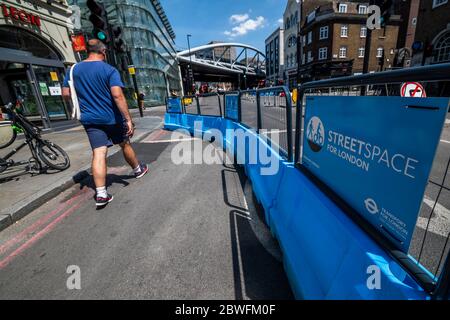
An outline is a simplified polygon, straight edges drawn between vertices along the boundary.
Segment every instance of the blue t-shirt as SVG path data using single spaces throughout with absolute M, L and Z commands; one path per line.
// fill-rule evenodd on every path
M 73 74 L 73 79 L 76 92 L 79 102 L 81 114 L 80 123 L 88 125 L 94 124 L 105 125 L 112 125 L 123 122 L 123 118 L 119 110 L 116 105 L 111 93 L 111 88 L 116 86 L 124 88 L 118 70 L 103 61 L 84 61 L 76 65 Z M 70 78 L 70 67 L 65 76 L 64 87 L 69 87 L 68 82 Z

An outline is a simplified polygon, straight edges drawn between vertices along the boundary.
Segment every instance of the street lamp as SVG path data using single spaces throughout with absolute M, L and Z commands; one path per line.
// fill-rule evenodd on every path
M 189 55 L 190 62 L 189 65 L 189 75 L 190 93 L 192 89 L 192 88 L 195 83 L 194 81 L 194 77 L 192 69 L 192 60 L 191 51 L 190 42 L 190 38 L 193 35 L 187 34 L 187 39 Z

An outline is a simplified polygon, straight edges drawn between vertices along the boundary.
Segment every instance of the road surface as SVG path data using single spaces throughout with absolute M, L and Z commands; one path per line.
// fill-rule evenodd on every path
M 293 299 L 282 265 L 280 251 L 261 219 L 261 214 L 253 204 L 251 187 L 238 167 L 219 165 L 174 165 L 171 160 L 171 151 L 174 145 L 168 132 L 156 131 L 135 147 L 142 161 L 150 163 L 150 173 L 141 180 L 135 180 L 119 154 L 113 156 L 109 162 L 108 190 L 114 194 L 115 200 L 104 210 L 96 211 L 93 199 L 92 181 L 88 180 L 55 198 L 16 224 L 0 233 L 0 299 Z M 66 285 L 71 265 L 80 269 L 81 290 L 69 290 Z

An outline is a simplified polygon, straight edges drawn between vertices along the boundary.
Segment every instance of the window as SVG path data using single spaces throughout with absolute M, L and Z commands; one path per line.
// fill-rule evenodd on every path
M 364 58 L 365 54 L 365 49 L 364 47 L 360 47 L 358 50 L 358 57 L 360 58 Z
M 447 32 L 439 38 L 434 47 L 433 58 L 433 62 L 437 63 L 437 62 L 441 63 L 443 62 L 450 61 L 450 32 Z
M 312 31 L 308 32 L 308 44 L 311 44 L 312 42 Z
M 347 4 L 339 4 L 339 10 L 338 8 L 339 13 L 347 13 Z
M 295 35 L 291 35 L 288 39 L 288 47 L 295 47 L 297 43 L 297 39 Z
M 339 52 L 339 58 L 346 58 L 347 56 L 347 47 L 340 47 Z
M 448 0 L 433 0 L 433 8 L 435 8 L 444 4 L 448 3 Z
M 360 5 L 358 8 L 358 13 L 361 14 L 367 14 L 367 6 L 364 5 Z
M 341 37 L 348 37 L 348 25 L 342 25 L 341 28 Z
M 381 47 L 380 46 L 377 50 L 377 56 L 375 57 L 379 58 L 383 57 L 384 51 L 385 50 Z
M 323 27 L 321 27 L 320 30 L 320 38 L 319 38 L 320 40 L 325 39 L 329 38 L 328 37 L 329 31 L 329 27 L 327 26 Z
M 289 18 L 287 18 L 286 23 L 285 29 L 288 30 L 290 27 L 290 22 Z
M 328 48 L 326 47 L 324 47 L 319 49 L 319 60 L 323 60 L 327 59 L 328 55 Z
M 366 38 L 367 34 L 367 27 L 361 27 L 360 33 L 360 37 L 362 38 Z
M 302 57 L 302 64 L 305 64 L 306 62 L 306 56 L 303 52 Z
M 313 59 L 312 52 L 310 51 L 309 50 L 307 56 L 308 54 L 308 59 L 307 57 L 308 61 L 309 62 L 313 61 Z
M 303 36 L 303 41 L 302 39 L 303 48 L 306 44 L 306 36 Z

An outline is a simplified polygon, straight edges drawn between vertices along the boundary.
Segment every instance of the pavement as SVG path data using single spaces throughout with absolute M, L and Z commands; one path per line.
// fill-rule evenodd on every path
M 25 170 L 25 166 L 19 166 L 10 169 L 0 175 L 0 231 L 11 225 L 61 192 L 78 182 L 89 174 L 90 170 L 91 152 L 90 146 L 83 128 L 77 121 L 66 121 L 55 125 L 54 129 L 43 134 L 44 139 L 49 140 L 61 146 L 69 155 L 71 162 L 70 168 L 61 172 L 50 171 L 46 174 L 32 175 Z M 164 126 L 160 115 L 164 108 L 160 107 L 146 112 L 145 118 L 140 118 L 136 110 L 131 111 L 137 127 L 133 141 L 138 141 L 155 129 Z M 27 160 L 30 156 L 30 151 L 26 147 L 11 158 L 16 161 Z M 11 150 L 19 145 L 24 139 L 18 139 L 13 145 L 6 149 L 0 150 L 0 157 L 5 155 Z M 119 151 L 120 147 L 114 147 L 109 150 L 110 156 Z
M 119 153 L 111 156 L 108 162 L 108 187 L 116 199 L 103 210 L 96 210 L 92 197 L 94 193 L 91 178 L 86 179 L 63 192 L 32 212 L 19 222 L 0 232 L 0 299 L 233 299 L 242 300 L 294 299 L 283 268 L 280 249 L 263 222 L 262 210 L 253 202 L 252 189 L 240 167 L 219 164 L 215 165 L 175 165 L 172 160 L 172 153 L 176 145 L 169 132 L 157 130 L 133 145 L 142 161 L 150 164 L 150 173 L 140 180 L 134 179 Z M 72 270 L 78 270 L 80 290 L 70 290 Z M 192 141 L 191 137 L 186 135 L 185 140 Z

